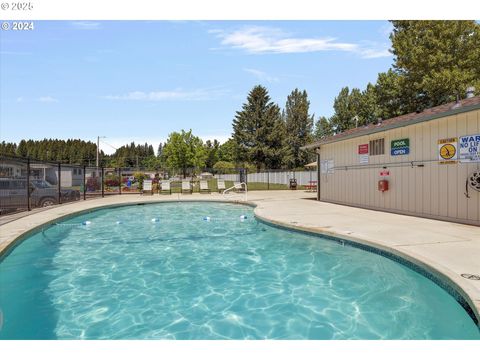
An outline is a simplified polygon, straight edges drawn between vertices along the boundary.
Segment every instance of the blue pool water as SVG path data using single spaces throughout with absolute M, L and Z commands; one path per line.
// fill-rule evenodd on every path
M 231 204 L 193 202 L 156 204 L 105 209 L 72 218 L 48 227 L 25 240 L 0 261 L 0 307 L 3 318 L 0 333 L 2 339 L 382 339 L 480 339 L 479 329 L 458 302 L 444 290 L 425 277 L 385 257 L 319 237 L 284 230 L 255 221 L 252 208 Z

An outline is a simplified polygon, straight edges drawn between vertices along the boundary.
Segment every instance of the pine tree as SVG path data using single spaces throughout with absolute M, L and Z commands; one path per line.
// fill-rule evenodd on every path
M 289 168 L 296 168 L 308 163 L 311 157 L 310 153 L 300 150 L 301 147 L 312 141 L 313 115 L 309 115 L 309 108 L 310 104 L 306 90 L 302 92 L 296 89 L 288 96 L 285 108 L 284 117 L 286 133 L 285 142 L 285 151 L 284 164 Z
M 458 97 L 463 98 L 467 87 L 474 86 L 479 90 L 480 84 L 480 25 L 475 21 L 418 21 L 408 20 L 406 21 L 392 21 L 394 28 L 390 38 L 392 42 L 392 52 L 395 56 L 394 71 L 400 76 L 399 87 L 401 102 L 405 108 L 399 111 L 402 113 L 411 112 L 453 101 Z
M 330 122 L 326 117 L 322 116 L 321 116 L 315 124 L 314 138 L 317 140 L 320 140 L 326 137 L 333 135 L 333 130 L 332 126 Z
M 235 156 L 235 162 L 245 162 L 254 164 L 258 170 L 263 167 L 277 168 L 281 165 L 283 158 L 283 141 L 285 130 L 281 117 L 279 107 L 271 101 L 266 88 L 260 85 L 254 87 L 250 92 L 247 98 L 247 102 L 243 104 L 241 111 L 237 111 L 233 124 L 233 139 L 236 147 Z

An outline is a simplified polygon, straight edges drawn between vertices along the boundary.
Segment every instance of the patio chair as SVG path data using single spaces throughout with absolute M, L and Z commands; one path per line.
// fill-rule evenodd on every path
M 170 194 L 171 194 L 171 190 L 170 181 L 164 180 L 166 181 L 161 181 L 161 192 L 162 194 L 168 192 Z
M 223 179 L 219 179 L 217 180 L 217 184 L 218 192 L 220 193 L 226 189 L 225 182 Z
M 152 182 L 152 180 L 144 180 L 143 182 L 143 186 L 142 195 L 153 195 Z
M 200 193 L 205 192 L 206 192 L 210 193 L 211 191 L 208 185 L 208 182 L 205 180 L 201 180 L 200 183 Z
M 182 181 L 182 193 L 188 193 L 192 194 L 192 189 L 190 181 Z

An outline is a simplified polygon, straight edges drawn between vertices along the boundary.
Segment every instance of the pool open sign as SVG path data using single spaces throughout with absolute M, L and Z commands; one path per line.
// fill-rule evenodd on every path
M 391 156 L 408 155 L 409 153 L 409 138 L 403 138 L 405 139 L 392 140 L 391 143 Z

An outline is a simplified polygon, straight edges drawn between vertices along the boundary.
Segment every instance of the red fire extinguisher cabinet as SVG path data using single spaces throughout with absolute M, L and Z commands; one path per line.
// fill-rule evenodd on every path
M 378 190 L 382 192 L 388 191 L 389 187 L 389 185 L 388 180 L 383 179 L 378 181 Z

